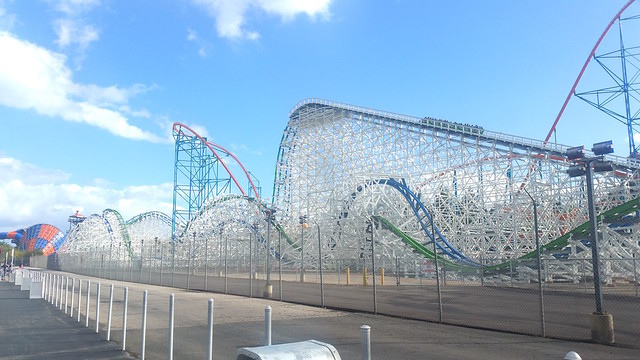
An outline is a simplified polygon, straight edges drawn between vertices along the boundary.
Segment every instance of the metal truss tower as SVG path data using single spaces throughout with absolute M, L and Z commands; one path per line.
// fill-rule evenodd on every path
M 179 125 L 174 127 L 175 151 L 174 176 L 174 183 L 172 233 L 180 232 L 203 205 L 207 199 L 231 192 L 231 177 L 226 171 L 220 171 L 220 159 L 210 151 L 206 138 L 201 138 Z
M 623 28 L 633 35 L 632 39 L 636 40 L 640 22 L 640 15 L 634 15 L 623 18 L 620 13 L 617 18 L 618 26 L 619 48 L 598 55 L 594 53 L 593 58 L 602 69 L 611 83 L 609 86 L 590 91 L 575 92 L 575 96 L 583 100 L 627 127 L 629 156 L 638 159 L 640 147 L 640 89 L 639 85 L 640 71 L 640 46 L 625 42 Z
M 174 182 L 172 228 L 172 236 L 183 236 L 183 232 L 189 227 L 189 223 L 203 207 L 207 201 L 211 201 L 223 195 L 229 195 L 235 189 L 248 198 L 252 197 L 259 200 L 260 194 L 259 187 L 255 186 L 250 174 L 233 154 L 222 147 L 209 141 L 182 123 L 175 123 L 173 129 L 175 145 Z M 224 161 L 231 158 L 241 169 L 247 180 L 247 191 L 245 191 Z

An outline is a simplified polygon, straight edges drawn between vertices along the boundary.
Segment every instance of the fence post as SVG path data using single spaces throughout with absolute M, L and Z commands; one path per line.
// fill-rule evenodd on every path
M 346 269 L 346 285 L 349 286 L 350 284 L 350 269 L 348 266 Z
M 170 294 L 169 303 L 169 325 L 168 348 L 168 353 L 169 351 L 168 358 L 169 360 L 173 360 L 173 355 L 174 333 L 174 305 L 175 297 L 173 293 Z
M 147 290 L 144 290 L 143 294 L 142 315 L 141 338 L 140 360 L 144 360 L 145 359 L 146 337 L 146 332 L 147 310 L 147 298 L 148 294 Z
M 127 322 L 128 300 L 128 287 L 125 287 L 124 290 L 123 311 L 123 322 L 122 347 L 122 351 L 125 351 L 126 347 L 126 342 Z
M 208 301 L 208 354 L 207 358 L 208 360 L 212 360 L 213 354 L 213 317 L 214 303 L 214 299 L 210 298 Z
M 161 254 L 160 252 L 161 257 L 161 261 L 160 278 L 160 284 L 162 287 L 163 283 L 163 277 L 164 261 L 164 257 L 163 259 L 164 253 L 164 243 L 162 243 L 161 246 Z
M 107 341 L 110 341 L 111 325 L 112 316 L 113 298 L 114 286 L 112 283 L 110 286 L 110 291 L 109 306 L 108 311 L 107 332 Z
M 271 344 L 271 322 L 272 310 L 270 306 L 266 306 L 265 311 L 265 346 L 270 346 Z
M 638 296 L 638 281 L 637 270 L 636 259 L 636 255 L 634 251 L 633 256 L 633 260 L 634 276 L 634 280 L 635 292 L 637 298 Z
M 399 271 L 398 256 L 395 257 L 396 279 L 396 285 L 399 286 L 400 286 L 400 278 Z
M 370 326 L 366 325 L 363 325 L 360 327 L 361 331 L 361 355 L 362 353 L 361 359 L 364 360 L 371 360 L 370 336 L 370 330 L 371 330 Z

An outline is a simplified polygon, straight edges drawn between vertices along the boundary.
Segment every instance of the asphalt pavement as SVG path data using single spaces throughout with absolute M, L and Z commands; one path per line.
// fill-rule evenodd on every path
M 371 353 L 373 359 L 563 359 L 567 352 L 575 351 L 584 359 L 640 359 L 640 350 L 581 342 L 566 341 L 438 324 L 430 322 L 354 312 L 339 311 L 258 298 L 253 298 L 102 279 L 54 271 L 52 273 L 75 278 L 75 293 L 64 300 L 70 310 L 72 296 L 77 315 L 78 281 L 83 280 L 80 322 L 44 299 L 27 299 L 27 295 L 16 286 L 8 282 L 0 283 L 0 306 L 2 317 L 0 324 L 0 358 L 35 359 L 124 359 L 140 356 L 142 349 L 142 295 L 144 290 L 148 291 L 147 328 L 144 351 L 147 359 L 166 359 L 168 355 L 169 295 L 175 295 L 174 359 L 206 359 L 207 349 L 207 308 L 209 299 L 214 298 L 214 328 L 213 357 L 217 359 L 234 359 L 238 348 L 264 345 L 264 311 L 266 306 L 272 307 L 272 344 L 280 344 L 313 339 L 331 344 L 336 348 L 342 359 L 361 359 L 360 325 L 371 325 Z M 128 311 L 126 342 L 127 353 L 121 351 L 124 301 L 124 287 L 128 287 Z M 110 284 L 114 284 L 111 341 L 106 342 L 106 326 L 109 306 Z M 95 333 L 96 283 L 101 283 L 100 316 L 99 334 Z M 91 281 L 91 297 L 89 313 L 89 328 L 85 327 L 87 279 Z

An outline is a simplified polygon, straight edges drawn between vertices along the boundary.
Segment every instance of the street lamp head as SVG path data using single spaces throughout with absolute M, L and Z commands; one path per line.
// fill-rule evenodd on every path
M 586 165 L 582 163 L 583 164 L 578 164 L 570 166 L 567 170 L 567 174 L 571 177 L 577 177 L 582 176 L 586 174 Z
M 593 153 L 597 156 L 613 153 L 614 151 L 612 143 L 612 139 L 607 141 L 596 143 L 594 143 L 592 149 Z
M 574 160 L 583 159 L 585 156 L 584 150 L 584 146 L 576 146 L 578 147 L 574 147 L 567 149 L 565 154 L 568 160 Z
M 596 172 L 602 172 L 613 171 L 614 169 L 612 162 L 608 161 L 595 161 L 593 164 L 593 171 Z

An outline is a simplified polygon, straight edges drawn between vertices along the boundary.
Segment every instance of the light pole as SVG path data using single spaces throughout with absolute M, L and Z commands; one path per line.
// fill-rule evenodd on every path
M 266 261 L 267 265 L 267 277 L 263 295 L 266 298 L 272 298 L 272 285 L 270 281 L 271 270 L 270 267 L 271 248 L 270 237 L 270 225 L 272 221 L 274 213 L 277 210 L 273 209 L 268 209 L 265 211 L 267 218 L 266 216 L 267 224 L 267 257 Z
M 534 218 L 534 225 L 536 245 L 538 274 L 539 300 L 540 307 L 541 325 L 541 336 L 545 338 L 545 331 L 544 308 L 544 299 L 542 286 L 541 267 L 541 261 L 540 246 L 539 233 L 537 211 L 537 203 L 527 190 L 523 188 L 524 191 L 528 196 L 531 200 L 533 204 Z
M 307 225 L 307 215 L 300 215 L 299 219 L 301 226 L 301 263 L 300 278 L 300 282 L 304 282 L 305 280 L 304 256 L 304 228 L 309 225 Z
M 593 171 L 598 172 L 613 171 L 612 163 L 604 160 L 602 156 L 613 152 L 612 140 L 593 144 L 592 151 L 596 157 L 586 157 L 584 151 L 584 146 L 575 147 L 567 149 L 566 154 L 567 159 L 574 163 L 567 171 L 570 177 L 575 177 L 586 175 L 588 206 L 590 226 L 590 234 L 592 257 L 593 276 L 596 308 L 595 312 L 591 314 L 591 332 L 592 340 L 605 344 L 612 344 L 614 341 L 613 318 L 611 314 L 607 314 L 603 311 L 602 304 L 602 297 L 600 273 L 599 267 L 600 263 L 599 256 L 597 229 L 597 222 L 595 210 L 595 205 L 593 197 Z

